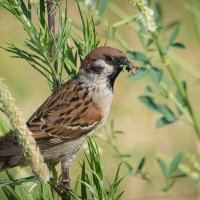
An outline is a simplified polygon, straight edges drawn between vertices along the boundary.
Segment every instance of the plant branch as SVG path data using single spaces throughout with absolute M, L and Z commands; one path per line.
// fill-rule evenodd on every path
M 156 47 L 158 51 L 162 62 L 167 69 L 175 85 L 181 96 L 181 97 L 186 105 L 188 111 L 191 116 L 193 122 L 193 126 L 196 133 L 198 137 L 199 139 L 200 137 L 200 127 L 199 120 L 197 118 L 196 114 L 193 109 L 187 96 L 182 85 L 181 84 L 178 79 L 175 71 L 168 58 L 167 54 L 162 52 L 162 46 L 157 34 L 153 34 L 153 36 L 155 40 Z

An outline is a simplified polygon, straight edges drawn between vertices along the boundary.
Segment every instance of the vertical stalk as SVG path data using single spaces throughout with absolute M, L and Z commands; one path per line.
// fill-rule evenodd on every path
M 164 64 L 168 71 L 172 79 L 184 102 L 191 117 L 193 122 L 193 126 L 196 133 L 199 139 L 200 139 L 200 128 L 199 119 L 198 121 L 197 116 L 193 109 L 189 100 L 186 94 L 185 93 L 184 89 L 180 82 L 177 78 L 177 76 L 173 68 L 173 67 L 169 61 L 167 56 L 166 54 L 162 52 L 162 47 L 159 39 L 157 35 L 155 34 L 153 34 L 153 36 L 155 39 L 155 41 L 156 47 L 158 51 L 163 64 Z
M 48 26 L 53 35 L 52 44 L 50 53 L 51 57 L 53 57 L 55 52 L 55 48 L 54 39 L 56 35 L 56 16 L 57 6 L 54 0 L 47 0 L 47 4 L 48 20 Z M 64 159 L 61 163 L 62 179 L 62 184 L 65 188 L 68 191 L 70 187 L 70 182 L 69 169 L 67 165 L 66 166 L 67 161 L 65 160 Z M 59 87 L 59 81 L 55 76 L 54 82 L 55 86 L 54 89 Z M 56 74 L 57 74 L 58 70 L 58 65 L 56 60 L 55 63 L 53 63 Z M 70 196 L 69 194 L 66 198 L 65 196 L 65 200 L 71 200 Z
M 56 35 L 56 15 L 57 9 L 55 3 L 55 1 L 53 0 L 47 0 L 47 8 L 48 22 L 48 26 L 50 31 L 52 32 L 53 36 L 52 40 L 52 44 L 50 52 L 51 57 L 53 58 L 55 52 L 55 48 L 54 39 Z M 59 79 L 58 81 L 57 77 L 53 77 L 53 81 L 55 85 L 54 90 L 58 88 L 60 84 L 59 83 Z M 58 68 L 57 61 L 54 62 L 56 63 L 52 63 L 54 67 L 56 74 L 57 75 Z
M 53 0 L 47 0 L 47 4 L 48 18 L 48 26 L 49 28 L 52 32 L 55 37 L 56 34 L 56 24 L 55 20 L 56 16 L 56 10 L 54 8 L 54 4 Z M 55 49 L 54 48 L 54 44 L 52 44 L 51 50 L 50 54 L 51 52 L 51 56 L 55 55 L 54 54 Z

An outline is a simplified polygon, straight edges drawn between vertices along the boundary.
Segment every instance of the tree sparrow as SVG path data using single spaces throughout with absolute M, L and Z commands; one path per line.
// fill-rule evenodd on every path
M 54 164 L 65 159 L 70 163 L 77 152 L 84 142 L 84 135 L 92 135 L 105 121 L 108 115 L 112 101 L 114 83 L 117 77 L 125 66 L 126 70 L 130 71 L 134 71 L 136 68 L 129 62 L 124 53 L 119 50 L 107 46 L 103 46 L 95 49 L 88 54 L 81 64 L 78 74 L 72 79 L 66 82 L 46 100 L 30 118 L 27 123 L 27 126 L 30 130 L 39 147 L 42 154 L 46 162 Z M 1 169 L 18 165 L 24 165 L 26 164 L 21 147 L 17 144 L 16 135 L 14 131 L 9 131 L 11 132 L 0 138 L 0 167 Z

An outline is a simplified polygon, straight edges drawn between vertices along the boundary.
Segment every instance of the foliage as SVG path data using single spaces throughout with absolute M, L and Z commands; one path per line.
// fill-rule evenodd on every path
M 95 142 L 93 142 L 88 136 L 87 141 L 88 147 L 88 153 L 86 152 L 85 154 L 86 160 L 89 166 L 89 169 L 87 170 L 86 164 L 84 159 L 81 165 L 82 172 L 80 181 L 77 182 L 75 193 L 72 193 L 73 199 L 76 200 L 88 199 L 97 200 L 119 200 L 123 193 L 124 192 L 118 193 L 119 186 L 122 180 L 119 175 L 120 165 L 119 165 L 114 178 L 113 183 L 112 183 L 107 179 L 106 179 L 108 183 L 108 187 L 105 186 L 105 182 L 104 180 L 105 176 L 103 170 L 103 169 L 100 158 L 100 154 L 98 150 L 98 148 Z M 79 195 L 75 194 L 78 190 L 78 185 L 80 188 L 81 194 Z M 87 191 L 88 189 L 89 193 L 88 195 Z
M 71 192 L 72 200 L 92 199 L 95 200 L 118 200 L 122 196 L 123 192 L 119 192 L 119 186 L 122 180 L 119 174 L 120 169 L 120 165 L 118 166 L 113 182 L 109 181 L 106 177 L 103 170 L 102 163 L 100 157 L 101 157 L 97 146 L 95 142 L 89 138 L 86 138 L 88 147 L 88 152 L 85 152 L 85 157 L 80 165 L 81 169 L 81 177 L 77 179 L 74 191 Z M 5 181 L 0 181 L 0 186 L 3 190 L 8 200 L 9 199 L 15 200 L 28 199 L 36 200 L 39 199 L 63 199 L 67 194 L 65 190 L 55 185 L 50 180 L 50 184 L 39 183 L 34 176 L 18 179 L 19 180 L 14 179 L 12 175 L 7 171 L 7 176 L 9 180 Z M 31 183 L 32 181 L 33 185 L 30 189 L 27 194 L 27 185 L 24 186 L 25 183 Z
M 160 157 L 157 157 L 157 164 L 160 169 L 160 172 L 164 179 L 164 184 L 159 183 L 151 177 L 151 171 L 150 173 L 148 169 L 147 171 L 146 162 L 148 159 L 147 157 L 143 157 L 139 159 L 137 164 L 133 162 L 133 157 L 131 154 L 131 152 L 127 153 L 122 152 L 117 146 L 116 141 L 120 135 L 125 134 L 121 131 L 117 130 L 115 130 L 113 120 L 110 125 L 110 127 L 105 127 L 106 137 L 105 136 L 102 138 L 104 141 L 106 143 L 111 147 L 115 157 L 126 167 L 127 171 L 127 175 L 132 176 L 134 176 L 140 178 L 144 180 L 158 189 L 165 192 L 169 191 L 180 178 L 186 177 L 188 173 L 187 173 L 179 168 L 182 164 L 183 158 L 183 153 L 179 153 L 175 154 L 169 164 L 164 159 Z
M 41 0 L 37 9 L 38 24 L 33 23 L 31 16 L 33 11 L 29 2 L 27 6 L 22 0 L 10 0 L 6 1 L 0 0 L 0 6 L 11 12 L 20 22 L 27 34 L 27 39 L 19 39 L 21 46 L 13 44 L 8 44 L 4 49 L 9 52 L 13 53 L 14 57 L 25 59 L 30 65 L 46 78 L 50 86 L 51 91 L 55 90 L 65 81 L 73 77 L 77 72 L 77 65 L 79 60 L 82 61 L 87 54 L 94 48 L 98 46 L 100 41 L 98 38 L 97 28 L 99 24 L 104 24 L 106 27 L 104 38 L 106 43 L 111 40 L 117 43 L 126 50 L 129 58 L 145 66 L 146 70 L 142 70 L 135 76 L 128 76 L 129 81 L 147 79 L 148 83 L 144 90 L 144 94 L 140 95 L 138 99 L 148 108 L 160 115 L 155 124 L 157 128 L 160 128 L 182 120 L 192 127 L 198 138 L 200 137 L 200 124 L 194 107 L 191 103 L 186 80 L 182 79 L 177 72 L 177 66 L 191 74 L 198 80 L 200 79 L 200 73 L 191 66 L 187 69 L 174 52 L 172 57 L 170 52 L 187 48 L 178 39 L 180 28 L 180 23 L 176 21 L 165 25 L 163 21 L 163 12 L 160 4 L 149 1 L 141 0 L 129 0 L 130 6 L 136 6 L 140 14 L 128 15 L 125 11 L 114 2 L 106 0 L 96 1 L 95 0 L 87 1 L 79 0 L 77 3 L 81 21 L 81 26 L 70 21 L 66 6 L 64 16 L 60 10 L 58 13 L 58 25 L 56 34 L 49 26 L 45 19 L 49 13 L 45 10 L 45 2 Z M 131 152 L 127 153 L 122 152 L 116 144 L 116 140 L 124 132 L 114 129 L 114 125 L 112 122 L 103 141 L 111 146 L 115 156 L 127 170 L 128 175 L 141 178 L 165 193 L 175 186 L 173 185 L 187 175 L 199 179 L 198 159 L 195 160 L 193 156 L 189 156 L 189 161 L 185 161 L 185 157 L 183 153 L 178 153 L 172 157 L 170 162 L 158 155 L 156 161 L 164 180 L 164 184 L 159 183 L 151 177 L 151 173 L 146 168 L 147 156 L 141 157 L 138 163 L 133 163 Z M 122 180 L 119 175 L 120 164 L 115 174 L 115 177 L 112 183 L 106 183 L 99 152 L 95 143 L 88 139 L 89 154 L 85 153 L 85 158 L 80 166 L 82 171 L 74 189 L 71 193 L 72 200 L 81 199 L 120 199 L 122 194 L 118 191 Z M 16 185 L 31 181 L 33 177 L 25 179 L 15 180 L 8 173 L 9 181 L 0 183 L 3 187 L 4 192 L 8 199 L 30 198 L 41 199 L 55 199 L 55 193 L 62 198 L 67 193 L 62 188 L 58 188 L 52 181 L 48 185 L 40 184 L 32 190 L 30 194 L 25 193 L 25 187 Z M 141 45 L 141 51 L 137 50 L 126 41 L 119 31 L 124 25 L 137 33 L 138 39 Z M 198 4 L 197 0 L 192 0 L 186 7 L 191 13 L 196 26 L 196 32 L 198 40 L 200 35 L 198 20 L 199 19 Z M 107 8 L 118 17 L 119 21 L 111 24 L 105 14 Z M 6 126 L 0 121 L 1 132 L 6 132 Z M 162 41 L 163 37 L 168 38 Z M 192 163 L 192 167 L 187 166 Z
M 87 54 L 98 45 L 100 40 L 97 37 L 93 18 L 84 17 L 78 2 L 77 2 L 82 24 L 81 35 L 75 34 L 72 30 L 71 24 L 68 19 L 66 6 L 64 17 L 60 11 L 59 16 L 58 32 L 55 31 L 56 27 L 54 23 L 50 24 L 45 21 L 45 14 L 52 18 L 55 18 L 56 11 L 53 13 L 46 13 L 45 2 L 41 0 L 38 12 L 38 24 L 34 24 L 31 17 L 33 10 L 32 12 L 30 2 L 27 7 L 23 1 L 13 0 L 7 1 L 0 1 L 0 6 L 11 12 L 21 23 L 28 37 L 27 39 L 19 39 L 21 46 L 19 47 L 13 44 L 6 44 L 9 46 L 2 48 L 9 52 L 13 53 L 15 58 L 20 58 L 26 60 L 29 64 L 43 76 L 46 78 L 49 84 L 51 91 L 55 91 L 65 81 L 73 77 L 77 72 L 78 57 L 81 62 Z M 120 167 L 118 167 L 113 183 L 108 182 L 108 190 L 106 185 L 103 184 L 105 178 L 100 160 L 100 156 L 96 144 L 89 139 L 88 138 L 89 155 L 85 154 L 86 158 L 81 166 L 82 171 L 81 182 L 81 192 L 80 196 L 75 188 L 76 192 L 72 192 L 72 196 L 76 199 L 87 199 L 87 195 L 89 195 L 94 199 L 119 199 L 123 193 L 118 193 L 119 185 L 122 179 L 119 176 L 119 171 Z M 65 199 L 69 192 L 57 185 L 55 178 L 49 181 L 49 186 L 41 183 L 28 194 L 27 195 L 26 188 L 21 185 L 32 181 L 37 184 L 35 177 L 29 177 L 15 180 L 7 171 L 8 181 L 1 181 L 1 186 L 7 199 L 55 199 L 54 195 L 60 196 L 60 198 Z M 88 161 L 90 174 L 89 174 L 85 164 Z M 69 45 L 70 42 L 74 42 L 75 49 Z M 2 121 L 1 129 L 5 132 L 5 127 Z M 101 4 L 101 13 L 103 8 Z M 79 184 L 78 182 L 76 188 L 77 188 Z M 91 192 L 88 194 L 87 190 Z

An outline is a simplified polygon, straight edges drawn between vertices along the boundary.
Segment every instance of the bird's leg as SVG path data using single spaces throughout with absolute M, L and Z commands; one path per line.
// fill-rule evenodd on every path
M 70 190 L 70 181 L 69 168 L 67 164 L 67 161 L 65 160 L 64 159 L 61 163 L 62 178 L 61 183 L 62 181 L 62 185 L 65 189 Z

